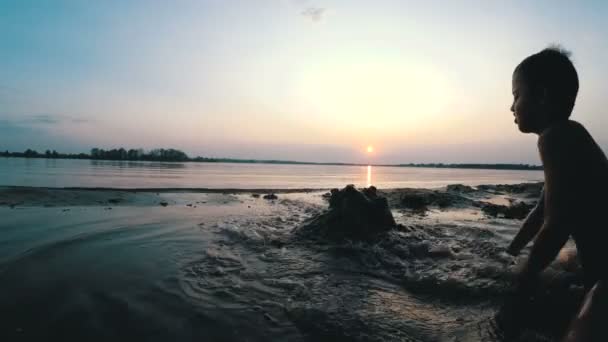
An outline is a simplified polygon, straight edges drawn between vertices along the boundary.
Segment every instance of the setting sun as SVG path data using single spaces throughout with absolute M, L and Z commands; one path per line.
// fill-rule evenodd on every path
M 374 147 L 370 145 L 367 147 L 367 152 L 370 153 L 372 153 L 374 151 Z

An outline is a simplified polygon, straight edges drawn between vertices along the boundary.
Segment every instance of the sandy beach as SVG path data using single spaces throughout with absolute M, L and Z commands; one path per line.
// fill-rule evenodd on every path
M 491 320 L 507 291 L 516 261 L 503 251 L 539 195 L 542 183 L 520 185 L 471 187 L 458 185 L 437 189 L 379 189 L 378 194 L 386 199 L 398 227 L 367 239 L 355 239 L 345 235 L 338 239 L 326 240 L 295 233 L 328 212 L 328 190 L 312 189 L 269 190 L 143 189 L 72 189 L 17 187 L 0 187 L 0 228 L 4 232 L 0 244 L 0 278 L 5 290 L 0 293 L 1 311 L 14 313 L 3 319 L 2 340 L 33 340 L 44 337 L 63 338 L 104 339 L 191 340 L 208 337 L 218 341 L 238 340 L 245 332 L 251 341 L 273 340 L 442 341 L 467 341 L 473 335 L 492 340 L 497 332 Z M 576 267 L 566 252 L 549 272 L 552 278 Z M 542 332 L 542 322 L 536 327 Z
M 603 299 L 608 294 L 603 241 L 604 202 L 598 199 L 608 194 L 608 125 L 604 85 L 608 76 L 607 1 L 462 2 L 450 1 L 59 1 L 5 1 L 0 4 L 0 106 L 0 341 L 123 342 L 557 342 L 565 339 L 608 341 Z

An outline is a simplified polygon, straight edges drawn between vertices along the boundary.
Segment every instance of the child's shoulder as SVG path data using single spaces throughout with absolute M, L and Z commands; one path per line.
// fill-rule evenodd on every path
M 567 141 L 573 139 L 579 138 L 583 135 L 587 135 L 587 131 L 583 125 L 575 121 L 571 120 L 567 120 L 553 125 L 549 127 L 542 132 L 539 137 L 539 143 L 550 143 L 554 142 Z

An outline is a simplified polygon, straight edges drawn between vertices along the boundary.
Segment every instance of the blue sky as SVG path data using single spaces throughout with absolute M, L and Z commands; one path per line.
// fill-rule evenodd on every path
M 533 136 L 519 134 L 509 113 L 512 70 L 521 59 L 555 42 L 572 51 L 582 85 L 573 118 L 585 124 L 604 148 L 608 147 L 604 93 L 608 76 L 607 5 L 599 1 L 510 1 L 348 1 L 276 0 L 220 1 L 0 1 L 0 149 L 19 150 L 30 148 L 82 152 L 94 147 L 175 147 L 194 155 L 246 158 L 360 162 L 510 162 L 539 163 Z M 376 148 L 372 157 L 364 152 L 369 144 Z

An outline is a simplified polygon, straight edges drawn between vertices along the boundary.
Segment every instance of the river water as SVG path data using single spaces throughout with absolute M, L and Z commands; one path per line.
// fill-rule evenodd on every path
M 179 163 L 79 160 L 7 158 L 0 157 L 0 185 L 59 187 L 159 188 L 225 188 L 248 189 L 259 188 L 272 189 L 305 188 L 326 188 L 341 187 L 348 183 L 363 187 L 372 184 L 380 188 L 399 188 L 403 187 L 434 188 L 456 183 L 471 185 L 486 184 L 506 184 L 542 181 L 542 171 L 448 169 L 430 168 L 313 165 L 250 164 L 218 163 Z
M 321 241 L 299 236 L 293 232 L 328 208 L 322 192 L 278 193 L 278 200 L 265 200 L 245 191 L 212 193 L 162 190 L 152 192 L 52 191 L 8 188 L 2 191 L 26 192 L 32 201 L 0 205 L 0 341 L 381 341 L 498 341 L 493 317 L 503 301 L 514 260 L 503 252 L 522 221 L 487 216 L 473 206 L 433 207 L 422 215 L 396 207 L 391 208 L 397 222 L 410 228 L 405 231 L 393 231 L 373 241 Z M 409 187 L 437 188 L 447 184 L 516 183 L 543 179 L 540 171 L 457 170 L 380 167 L 121 162 L 0 158 L 0 185 L 62 187 L 161 188 L 330 188 L 352 183 L 359 185 L 375 184 L 382 188 Z M 482 201 L 498 194 L 481 191 L 459 195 Z M 506 192 L 497 196 L 507 204 L 511 198 L 532 201 L 533 197 Z M 551 311 L 524 311 L 530 321 Z

